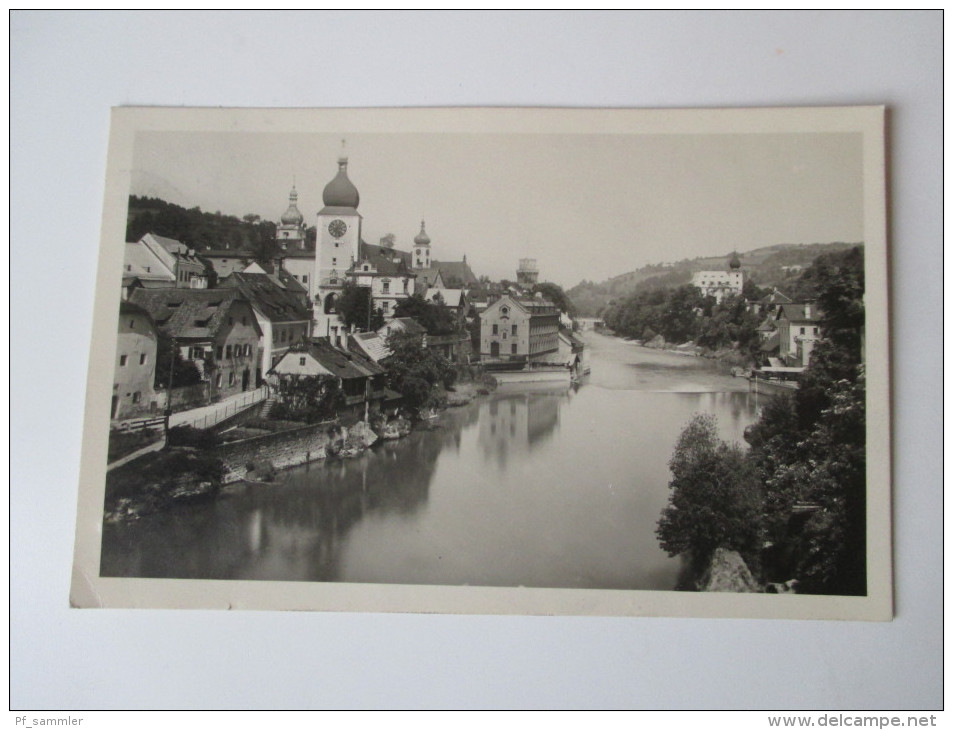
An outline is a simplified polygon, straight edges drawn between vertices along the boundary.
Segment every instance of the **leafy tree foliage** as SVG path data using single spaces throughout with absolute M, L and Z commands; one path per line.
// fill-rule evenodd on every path
M 745 454 L 737 444 L 729 444 L 718 438 L 716 418 L 708 414 L 697 414 L 682 432 L 669 464 L 672 473 L 670 503 L 663 511 L 657 526 L 657 534 L 661 546 L 671 555 L 688 554 L 696 567 L 702 566 L 718 546 L 736 550 L 750 563 L 756 562 L 761 539 L 762 489 L 757 473 L 745 458 Z
M 532 294 L 541 293 L 544 298 L 556 305 L 560 311 L 572 317 L 576 317 L 576 309 L 573 303 L 561 286 L 551 282 L 541 282 L 533 286 Z
M 863 252 L 858 248 L 820 258 L 803 273 L 804 285 L 815 293 L 822 313 L 822 336 L 812 352 L 810 365 L 800 377 L 799 388 L 790 398 L 777 398 L 766 406 L 758 423 L 750 429 L 746 437 L 752 447 L 749 459 L 760 474 L 766 489 L 766 524 L 770 540 L 779 546 L 773 565 L 780 578 L 796 577 L 803 592 L 861 595 L 866 592 L 866 458 L 865 375 L 860 350 L 860 332 L 863 325 Z M 797 503 L 814 510 L 807 519 L 796 520 L 791 510 Z
M 293 375 L 280 380 L 279 399 L 269 414 L 272 419 L 301 421 L 313 423 L 331 419 L 347 404 L 339 379 L 328 376 L 315 376 Z
M 394 309 L 394 317 L 409 317 L 414 319 L 425 328 L 428 334 L 435 336 L 454 334 L 457 330 L 456 320 L 453 313 L 448 307 L 428 302 L 421 295 L 415 294 L 398 302 Z
M 158 332 L 155 377 L 154 386 L 163 390 L 169 387 L 170 365 L 174 363 L 173 380 L 173 388 L 195 385 L 202 382 L 202 375 L 195 363 L 182 357 L 179 348 L 173 344 L 173 338 L 160 328 Z
M 342 292 L 336 302 L 336 308 L 346 325 L 362 331 L 379 329 L 383 324 L 383 316 L 380 310 L 372 310 L 372 293 L 370 287 L 362 287 L 349 280 L 345 282 Z
M 388 337 L 386 344 L 391 354 L 383 363 L 387 369 L 390 387 L 401 394 L 407 407 L 416 411 L 438 405 L 438 386 L 450 387 L 456 380 L 456 370 L 449 360 L 434 350 L 423 347 L 422 337 L 406 333 L 394 333 Z

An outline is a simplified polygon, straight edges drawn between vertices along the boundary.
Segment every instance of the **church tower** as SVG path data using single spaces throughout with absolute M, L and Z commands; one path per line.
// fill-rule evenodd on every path
M 343 344 L 345 327 L 336 310 L 336 301 L 342 291 L 346 273 L 353 263 L 358 260 L 361 235 L 361 217 L 357 210 L 359 203 L 359 192 L 347 175 L 348 157 L 341 157 L 338 161 L 339 168 L 336 176 L 324 187 L 323 196 L 324 207 L 317 213 L 317 222 L 314 279 L 317 285 L 314 304 L 315 336 L 328 337 L 333 344 Z
M 282 250 L 302 250 L 305 246 L 305 234 L 304 217 L 297 208 L 297 193 L 294 184 L 289 195 L 289 205 L 287 209 L 282 215 L 276 233 L 276 240 Z
M 420 232 L 414 239 L 414 246 L 412 260 L 412 269 L 425 269 L 431 267 L 431 241 L 425 230 L 425 223 L 422 219 Z

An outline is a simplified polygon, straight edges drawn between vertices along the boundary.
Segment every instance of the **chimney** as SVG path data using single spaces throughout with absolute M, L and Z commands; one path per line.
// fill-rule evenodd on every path
M 804 312 L 806 320 L 811 318 L 811 313 L 812 309 L 810 303 L 806 303 L 804 307 Z

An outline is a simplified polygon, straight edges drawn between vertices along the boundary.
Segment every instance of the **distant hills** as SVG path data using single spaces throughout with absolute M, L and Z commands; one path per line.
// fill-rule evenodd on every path
M 673 263 L 647 265 L 637 270 L 616 276 L 600 283 L 585 280 L 568 290 L 567 294 L 581 316 L 598 316 L 609 302 L 637 290 L 678 286 L 689 283 L 694 271 L 727 269 L 732 251 L 721 256 L 687 259 Z M 852 243 L 836 242 L 832 243 L 784 244 L 763 247 L 739 254 L 743 269 L 757 285 L 762 287 L 775 286 L 783 290 L 797 278 L 801 268 L 805 268 L 819 255 L 847 249 L 861 244 L 857 242 Z

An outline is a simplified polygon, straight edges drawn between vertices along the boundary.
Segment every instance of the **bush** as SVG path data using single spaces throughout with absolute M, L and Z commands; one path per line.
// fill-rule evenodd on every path
M 200 429 L 189 426 L 177 426 L 169 430 L 167 445 L 170 446 L 187 447 L 205 450 L 211 449 L 221 444 L 221 438 L 214 432 L 210 430 Z

